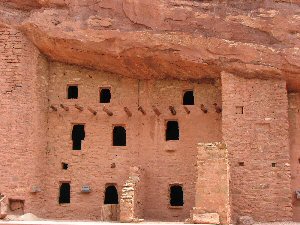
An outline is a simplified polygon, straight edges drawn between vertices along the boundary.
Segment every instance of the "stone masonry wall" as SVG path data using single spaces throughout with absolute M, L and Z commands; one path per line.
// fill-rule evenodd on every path
M 288 131 L 288 104 L 286 86 L 286 82 L 282 80 L 272 80 L 246 79 L 227 73 L 222 73 L 222 103 L 223 107 L 222 122 L 223 137 L 228 148 L 231 180 L 230 191 L 232 198 L 234 220 L 238 216 L 248 215 L 253 217 L 256 221 L 268 221 L 291 220 L 292 216 L 290 174 L 290 165 Z
M 154 220 L 182 221 L 189 217 L 189 212 L 195 204 L 195 193 L 197 142 L 212 142 L 221 140 L 221 114 L 216 112 L 213 103 L 221 104 L 220 81 L 203 80 L 195 82 L 172 80 L 157 80 L 141 81 L 58 63 L 51 63 L 50 70 L 50 86 L 49 93 L 50 103 L 59 108 L 57 112 L 49 110 L 49 129 L 48 136 L 49 140 L 47 160 L 47 172 L 49 176 L 45 177 L 47 185 L 47 208 L 48 212 L 45 216 L 52 218 L 81 219 L 100 219 L 101 209 L 103 204 L 105 184 L 116 184 L 120 196 L 122 187 L 129 175 L 129 167 L 139 165 L 145 170 L 145 188 L 146 197 L 144 207 L 144 218 Z M 184 193 L 184 207 L 174 209 L 169 206 L 169 185 L 173 183 L 179 183 L 183 185 Z M 73 151 L 71 138 L 72 124 L 76 123 L 85 124 L 85 138 L 82 151 Z M 112 133 L 113 125 L 121 125 L 126 126 L 127 146 L 123 147 L 112 147 Z M 180 129 L 180 141 L 165 141 L 165 132 L 166 120 L 178 120 Z M 63 181 L 71 182 L 71 203 L 66 205 L 58 205 L 59 184 Z M 111 117 L 101 110 L 104 104 L 99 103 L 99 87 L 110 87 L 112 95 L 111 103 L 104 105 L 113 112 Z M 188 106 L 191 113 L 187 114 L 182 104 L 183 90 L 194 89 L 196 106 Z M 77 84 L 79 88 L 79 98 L 71 100 L 65 99 L 68 84 Z M 92 190 L 88 195 L 80 192 L 82 185 L 89 185 Z M 154 104 L 162 114 L 157 117 L 152 108 Z M 95 116 L 88 111 L 86 107 L 91 107 L 99 113 Z M 62 170 L 61 165 L 62 161 L 69 164 L 68 170 Z M 128 117 L 124 111 L 125 106 L 132 112 L 132 117 Z M 82 112 L 74 107 L 75 102 L 85 108 Z M 203 113 L 200 108 L 201 103 L 207 107 L 208 113 Z M 177 115 L 171 114 L 168 106 L 174 106 Z M 63 104 L 69 107 L 68 113 L 58 106 Z M 146 112 L 145 116 L 138 110 L 138 106 L 142 106 Z
M 42 171 L 45 165 L 44 159 L 46 147 L 47 115 L 47 62 L 36 49 L 20 32 L 8 27 L 0 27 L 0 114 L 1 118 L 0 129 L 1 138 L 0 145 L 0 156 L 1 160 L 0 169 L 0 192 L 5 195 L 9 199 L 16 199 L 25 201 L 25 205 L 24 212 L 35 212 L 39 215 L 43 214 L 41 205 L 44 205 L 43 198 L 43 194 L 44 188 L 42 182 L 44 178 Z M 43 192 L 35 193 L 31 193 L 33 186 L 35 186 Z
M 144 218 L 144 212 L 143 214 L 144 208 L 145 191 L 144 181 L 143 183 L 144 177 L 144 172 L 141 168 L 137 167 L 131 167 L 130 170 L 129 177 L 123 186 L 121 195 L 120 204 L 120 221 L 123 222 L 137 222 L 142 219 Z
M 299 166 L 300 162 L 300 94 L 298 93 L 291 93 L 288 95 L 289 101 L 289 123 L 290 145 L 291 167 L 291 172 L 292 192 L 293 214 L 293 220 L 296 221 L 300 221 L 300 199 L 297 199 L 296 193 L 295 192 L 300 190 L 300 170 Z
M 230 179 L 229 175 L 228 154 L 226 145 L 218 142 L 219 143 L 199 143 L 198 148 L 198 154 L 197 158 L 198 162 L 198 177 L 196 185 L 195 203 L 195 207 L 194 212 L 205 214 L 206 213 L 218 213 L 220 217 L 220 222 L 223 224 L 230 224 L 230 208 L 229 183 Z

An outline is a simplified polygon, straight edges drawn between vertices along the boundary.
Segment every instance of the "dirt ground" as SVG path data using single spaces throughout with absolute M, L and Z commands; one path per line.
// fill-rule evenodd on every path
M 98 222 L 74 221 L 0 221 L 0 225 L 48 225 L 105 225 L 130 224 L 135 224 L 133 223 L 129 223 L 109 222 Z M 298 222 L 275 222 L 271 223 L 257 223 L 254 225 L 300 225 L 300 223 Z M 146 221 L 141 223 L 142 224 L 157 224 L 170 225 L 185 224 L 182 222 L 154 222 Z

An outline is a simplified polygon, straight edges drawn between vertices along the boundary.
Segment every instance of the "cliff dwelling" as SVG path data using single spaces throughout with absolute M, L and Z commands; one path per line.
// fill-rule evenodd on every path
M 0 219 L 5 220 L 11 216 L 19 217 L 31 213 L 40 218 L 54 220 L 77 220 L 132 222 L 154 221 L 211 224 L 252 224 L 262 222 L 300 221 L 300 33 L 300 2 L 296 0 L 223 1 L 167 0 L 5 0 L 0 2 L 0 135 L 0 154 L 2 161 L 0 168 Z

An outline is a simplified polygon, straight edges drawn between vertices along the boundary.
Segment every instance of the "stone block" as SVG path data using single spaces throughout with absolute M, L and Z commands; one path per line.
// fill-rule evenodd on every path
M 220 224 L 220 221 L 219 214 L 215 213 L 204 213 L 202 214 L 192 213 L 191 218 L 191 222 L 195 224 Z

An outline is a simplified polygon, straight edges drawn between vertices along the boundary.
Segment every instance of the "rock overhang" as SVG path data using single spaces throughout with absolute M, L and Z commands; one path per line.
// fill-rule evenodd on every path
M 105 71 L 139 79 L 156 79 L 173 78 L 187 80 L 196 80 L 204 78 L 216 78 L 224 71 L 251 78 L 256 77 L 264 78 L 286 79 L 289 91 L 300 91 L 300 36 L 299 32 L 300 22 L 299 12 L 300 7 L 296 0 L 292 3 L 265 1 L 265 3 L 225 4 L 224 3 L 172 0 L 168 1 L 160 0 L 142 2 L 134 0 L 97 1 L 87 0 L 83 2 L 50 0 L 47 1 L 34 1 L 39 3 L 39 8 L 32 9 L 26 16 L 20 12 L 23 17 L 13 25 L 22 31 L 49 59 Z M 2 20 L 11 22 L 8 14 Z M 10 1 L 23 8 L 17 1 Z M 64 9 L 56 7 L 64 5 Z

